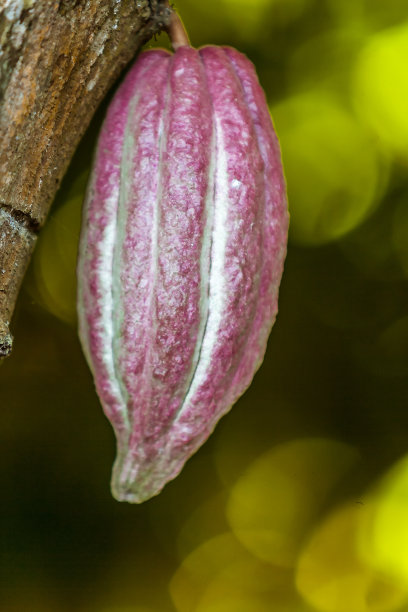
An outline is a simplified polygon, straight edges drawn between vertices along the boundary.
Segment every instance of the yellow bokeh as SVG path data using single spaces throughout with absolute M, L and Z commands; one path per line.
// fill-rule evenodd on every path
M 379 188 L 383 185 L 381 160 L 370 135 L 341 104 L 333 95 L 321 90 L 315 90 L 286 100 L 271 109 L 281 144 L 288 189 L 289 205 L 291 216 L 290 239 L 297 244 L 314 245 L 330 242 L 346 234 L 357 227 L 372 212 L 380 197 Z
M 56 210 L 52 211 L 46 224 L 40 235 L 33 259 L 33 278 L 35 287 L 30 289 L 34 298 L 40 302 L 42 306 L 60 319 L 73 325 L 76 320 L 76 263 L 82 213 L 82 205 L 87 174 L 85 173 L 78 178 L 67 192 L 63 202 Z
M 299 548 L 303 540 L 333 488 L 355 463 L 359 457 L 352 446 L 331 440 L 315 438 L 307 438 L 283 444 L 266 452 L 251 464 L 232 489 L 227 507 L 227 515 L 232 529 L 238 540 L 255 555 L 261 559 L 283 567 L 293 567 Z
M 246 37 L 253 37 L 261 32 L 267 10 L 273 10 L 274 24 L 288 22 L 297 17 L 303 12 L 309 0 L 251 0 L 251 3 L 246 0 L 221 0 L 221 3 L 225 9 L 226 16 L 236 27 L 241 36 Z
M 361 48 L 361 23 L 352 20 L 340 27 L 330 27 L 309 37 L 293 49 L 288 59 L 287 78 L 290 92 L 294 94 L 316 87 L 330 91 L 335 95 L 340 91 L 343 99 L 345 87 L 350 77 L 350 68 L 357 49 Z
M 239 29 L 240 33 L 247 37 L 255 36 L 257 32 L 265 11 L 271 3 L 271 0 L 251 0 L 251 2 L 247 2 L 246 0 L 221 0 L 221 4 L 224 5 L 226 17 Z
M 197 607 L 196 612 L 270 612 L 270 606 L 267 602 L 263 602 L 255 597 L 245 599 L 241 596 L 235 596 L 231 595 L 230 597 L 226 597 L 220 600 L 205 602 L 201 604 Z
M 361 529 L 360 538 L 360 546 L 362 555 L 369 564 L 381 571 L 393 576 L 404 584 L 408 592 L 408 456 L 404 456 L 384 477 L 372 493 L 370 497 L 370 512 Z
M 274 568 L 261 564 L 257 559 L 242 556 L 227 564 L 209 581 L 202 593 L 195 612 L 267 612 L 273 599 L 275 610 L 279 610 L 279 579 L 274 574 Z M 286 597 L 288 591 L 286 583 Z
M 364 0 L 325 0 L 329 10 L 336 20 L 337 24 L 345 24 L 348 29 L 352 28 L 357 24 L 364 23 L 364 16 L 365 11 L 364 6 Z
M 169 587 L 173 602 L 178 612 L 190 612 L 195 610 L 207 586 L 224 568 L 242 557 L 247 558 L 248 554 L 232 534 L 227 532 L 208 540 L 199 546 L 185 558 L 172 578 Z
M 244 0 L 207 0 L 203 3 L 199 3 L 193 0 L 177 0 L 175 7 L 181 17 L 187 29 L 192 45 L 196 47 L 217 42 L 219 44 L 231 44 L 231 40 L 237 37 L 241 40 L 254 40 L 265 22 L 265 13 L 269 7 L 285 0 L 252 0 L 248 2 Z M 302 4 L 309 0 L 289 0 L 290 5 Z M 166 36 L 161 35 L 161 39 L 167 47 Z M 152 45 L 150 40 L 148 46 Z
M 320 524 L 307 543 L 300 554 L 296 570 L 296 585 L 300 593 L 311 606 L 322 612 L 390 612 L 399 610 L 401 605 L 407 602 L 408 591 L 390 577 L 372 568 L 362 560 L 359 553 L 358 536 L 361 523 L 367 510 L 364 504 L 351 502 L 336 511 Z
M 180 558 L 183 558 L 195 548 L 200 545 L 205 541 L 224 531 L 227 527 L 226 520 L 224 514 L 226 492 L 222 491 L 216 495 L 208 498 L 204 503 L 198 505 L 183 524 L 178 534 L 177 541 L 177 548 L 179 552 Z
M 381 31 L 371 36 L 357 60 L 353 76 L 353 93 L 356 108 L 362 120 L 368 123 L 385 145 L 398 154 L 408 158 L 408 114 L 407 110 L 408 90 L 408 21 L 396 27 Z
M 275 612 L 302 612 L 303 606 L 293 587 L 292 573 L 259 560 L 250 554 L 237 540 L 232 533 L 226 532 L 208 540 L 187 555 L 172 578 L 169 586 L 171 597 L 177 612 L 266 612 L 271 609 L 271 601 Z

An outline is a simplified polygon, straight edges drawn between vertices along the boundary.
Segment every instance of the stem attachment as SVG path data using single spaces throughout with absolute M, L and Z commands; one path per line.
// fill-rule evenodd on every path
M 178 14 L 173 10 L 170 21 L 167 31 L 174 51 L 177 51 L 178 48 L 184 46 L 191 46 L 186 30 Z

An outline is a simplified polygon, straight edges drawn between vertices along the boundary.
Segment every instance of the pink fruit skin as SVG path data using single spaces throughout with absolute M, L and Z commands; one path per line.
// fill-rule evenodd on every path
M 280 151 L 263 93 L 251 61 L 234 49 L 209 46 L 197 50 L 183 45 L 173 55 L 161 49 L 142 53 L 114 97 L 101 132 L 86 199 L 78 265 L 78 308 L 80 337 L 104 411 L 116 433 L 118 450 L 112 477 L 112 493 L 118 500 L 139 503 L 159 493 L 165 484 L 179 473 L 187 459 L 205 442 L 219 420 L 246 389 L 262 361 L 269 334 L 277 313 L 278 290 L 286 251 L 288 220 L 286 193 Z

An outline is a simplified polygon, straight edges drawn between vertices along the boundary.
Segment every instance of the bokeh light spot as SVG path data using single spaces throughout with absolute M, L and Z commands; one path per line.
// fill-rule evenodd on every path
M 330 492 L 356 461 L 358 456 L 353 447 L 333 440 L 312 438 L 292 441 L 269 450 L 252 463 L 232 489 L 227 507 L 227 515 L 234 534 L 252 553 L 261 559 L 285 567 L 291 567 L 295 562 L 300 545 Z
M 288 60 L 288 80 L 289 88 L 294 94 L 312 89 L 317 85 L 326 90 L 336 92 L 343 91 L 349 82 L 350 70 L 354 63 L 356 53 L 361 47 L 361 38 L 360 25 L 354 21 L 350 21 L 343 27 L 336 27 L 327 28 L 313 36 L 308 37 L 293 49 Z M 355 7 L 356 3 L 347 3 L 351 7 Z
M 259 35 L 267 10 L 272 10 L 275 18 L 274 22 L 284 23 L 289 22 L 299 16 L 304 10 L 309 0 L 251 0 L 251 3 L 246 0 L 221 0 L 221 4 L 225 7 L 225 12 L 227 17 L 236 27 L 241 36 L 248 38 L 253 38 Z
M 353 92 L 356 108 L 362 120 L 368 123 L 384 143 L 397 153 L 408 157 L 408 115 L 407 111 L 408 89 L 408 22 L 399 26 L 378 32 L 371 37 L 357 60 L 353 76 Z
M 291 215 L 290 237 L 293 242 L 306 245 L 314 245 L 330 242 L 346 234 L 358 226 L 374 209 L 379 200 L 381 161 L 370 135 L 333 96 L 324 91 L 317 90 L 290 98 L 271 109 L 280 140 L 288 187 L 289 207 Z
M 405 586 L 408 591 L 408 460 L 408 456 L 405 456 L 386 474 L 371 494 L 370 515 L 362 527 L 360 542 L 362 554 L 368 563 L 380 570 L 399 579 Z
M 205 588 L 224 567 L 229 565 L 247 553 L 231 533 L 226 532 L 203 543 L 186 557 L 172 578 L 169 587 L 173 602 L 178 612 L 190 612 L 195 609 Z
M 270 5 L 270 0 L 252 0 L 250 3 L 245 0 L 221 0 L 221 3 L 224 5 L 227 18 L 238 27 L 244 36 L 251 37 L 257 34 L 258 29 L 266 8 Z
M 228 526 L 225 516 L 225 490 L 220 493 L 211 497 L 197 507 L 184 522 L 178 534 L 177 541 L 177 547 L 181 558 L 183 558 L 195 548 L 207 540 L 227 530 Z
M 216 537 L 209 539 L 187 555 L 171 580 L 169 587 L 173 602 L 178 612 L 248 612 L 263 612 L 269 610 L 272 602 L 274 612 L 299 612 L 303 609 L 302 602 L 293 588 L 293 571 L 288 571 L 264 562 L 251 555 L 237 540 L 232 533 L 226 532 Z
M 232 596 L 216 601 L 204 602 L 197 607 L 196 612 L 270 612 L 270 608 L 268 604 L 258 600 L 255 597 L 251 598 L 236 597 Z
M 322 612 L 390 612 L 398 609 L 407 599 L 407 591 L 388 576 L 374 570 L 362 562 L 358 549 L 358 534 L 362 516 L 366 511 L 365 506 L 351 502 L 330 515 L 315 531 L 300 554 L 296 571 L 296 584 L 299 591 L 308 603 Z
M 34 298 L 40 302 L 43 307 L 63 321 L 72 324 L 76 323 L 76 268 L 77 254 L 80 230 L 82 205 L 88 170 L 78 177 L 66 193 L 60 206 L 53 210 L 48 221 L 40 235 L 33 259 L 33 277 L 35 286 L 31 291 Z

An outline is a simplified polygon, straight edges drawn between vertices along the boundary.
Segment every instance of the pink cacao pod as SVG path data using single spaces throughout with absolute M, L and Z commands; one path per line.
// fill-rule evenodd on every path
M 174 54 L 158 49 L 142 53 L 113 98 L 101 132 L 85 204 L 78 267 L 78 308 L 80 337 L 104 411 L 117 436 L 117 454 L 112 477 L 112 493 L 119 500 L 139 503 L 157 494 L 181 469 L 188 458 L 205 442 L 219 420 L 246 389 L 262 361 L 268 337 L 277 312 L 277 298 L 286 249 L 288 219 L 285 187 L 278 141 L 274 131 L 263 92 L 251 61 L 234 49 L 208 46 L 198 50 L 181 45 Z

